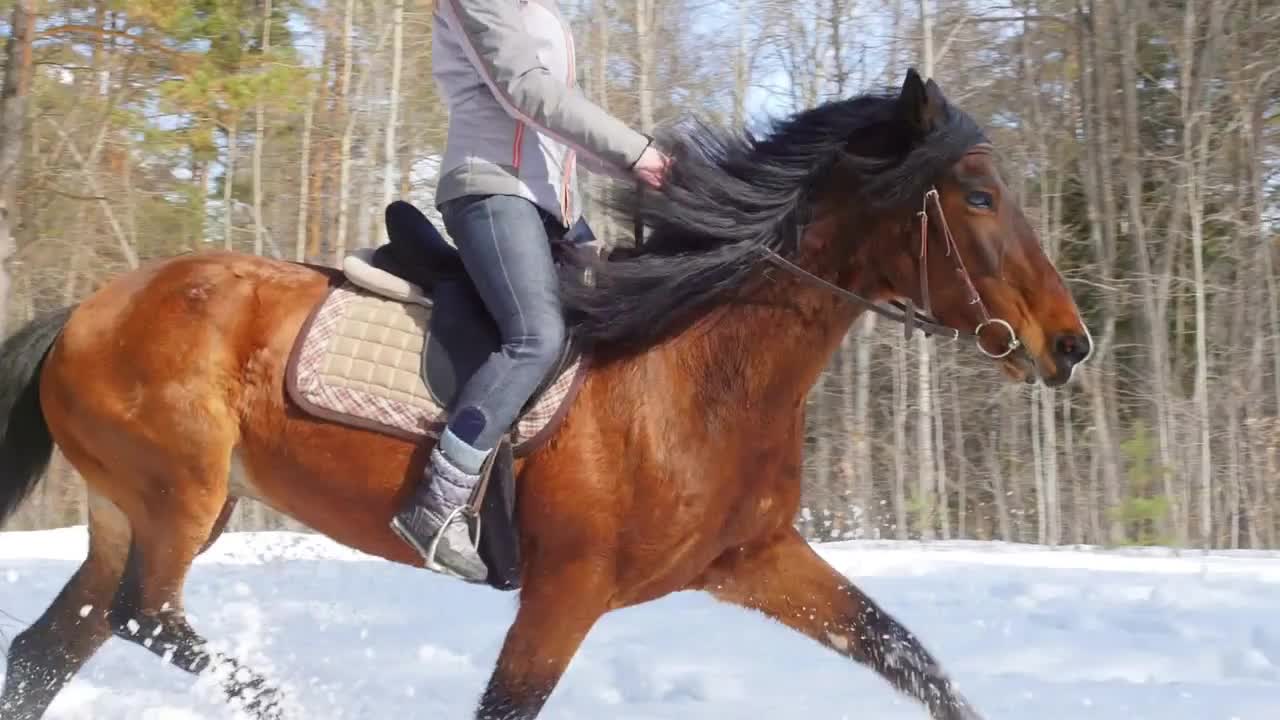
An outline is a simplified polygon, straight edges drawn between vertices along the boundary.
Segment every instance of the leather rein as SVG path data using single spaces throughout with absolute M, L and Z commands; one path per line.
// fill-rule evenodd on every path
M 938 335 L 957 340 L 962 337 L 973 338 L 979 351 L 993 359 L 1005 358 L 1023 346 L 1011 324 L 1002 319 L 992 317 L 981 298 L 961 257 L 946 219 L 936 186 L 931 186 L 923 197 L 921 209 L 916 213 L 920 220 L 920 254 L 921 295 L 924 305 L 923 312 L 917 310 L 910 299 L 892 304 L 901 310 L 891 309 L 828 281 L 802 268 L 771 249 L 765 248 L 766 259 L 806 281 L 822 288 L 904 326 L 904 337 L 910 339 L 918 329 L 927 337 Z M 927 263 L 929 210 L 930 199 L 936 207 L 946 246 L 946 255 L 954 259 L 957 272 L 965 281 L 971 296 L 970 305 L 977 305 L 983 319 L 972 331 L 955 329 L 942 323 L 932 315 L 928 285 Z M 1009 341 L 1003 353 L 990 353 L 982 346 L 980 335 L 987 326 L 1000 326 L 1008 333 Z M 634 240 L 637 248 L 644 244 L 644 224 L 637 206 L 633 219 Z M 798 229 L 797 238 L 803 235 L 804 224 Z
M 928 337 L 933 335 L 950 336 L 952 340 L 972 336 L 980 352 L 993 359 L 1002 359 L 1023 346 L 1009 322 L 992 317 L 982 300 L 960 255 L 953 236 L 948 226 L 936 187 L 931 187 L 924 195 L 921 210 L 917 212 L 920 222 L 920 254 L 921 294 L 924 305 L 923 312 L 916 310 L 910 298 L 901 304 L 894 304 L 904 309 L 897 311 L 883 306 L 826 280 L 804 269 L 770 249 L 766 250 L 768 260 L 812 284 L 819 286 L 904 326 L 904 335 L 908 340 L 918 328 Z M 964 280 L 971 294 L 970 304 L 976 304 L 983 319 L 973 331 L 963 331 L 943 324 L 932 316 L 928 286 L 927 265 L 929 203 L 931 199 L 936 207 L 946 244 L 946 254 L 954 259 L 958 273 Z M 1004 352 L 998 354 L 989 352 L 981 345 L 980 336 L 985 327 L 999 325 L 1008 333 L 1009 341 Z

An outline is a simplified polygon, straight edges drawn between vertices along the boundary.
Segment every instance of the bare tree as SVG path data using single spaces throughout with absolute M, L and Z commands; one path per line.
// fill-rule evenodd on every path
M 390 87 L 388 92 L 389 104 L 385 135 L 382 203 L 384 207 L 392 201 L 395 181 L 396 154 L 399 148 L 396 143 L 397 126 L 399 121 L 402 67 L 404 51 L 403 47 L 405 0 L 393 0 L 393 38 Z
M 266 230 L 263 215 L 263 193 L 262 162 L 265 140 L 265 112 L 263 94 L 259 92 L 255 107 L 256 128 L 252 161 L 253 181 L 253 192 L 254 236 L 253 253 L 259 255 L 263 253 Z M 262 52 L 264 56 L 270 53 L 273 0 L 264 0 L 262 34 Z
M 17 210 L 18 187 L 22 170 L 23 151 L 27 141 L 28 97 L 30 93 L 32 70 L 32 46 L 35 25 L 34 0 L 17 0 L 14 4 L 10 25 L 11 31 L 5 45 L 5 64 L 3 87 L 0 91 L 0 338 L 5 336 L 11 281 L 8 270 L 8 262 L 15 251 L 13 232 Z

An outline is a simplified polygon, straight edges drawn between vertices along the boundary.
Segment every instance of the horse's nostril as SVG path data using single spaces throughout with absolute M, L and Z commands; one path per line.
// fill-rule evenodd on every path
M 1057 336 L 1054 341 L 1054 350 L 1056 355 L 1074 364 L 1081 362 L 1088 357 L 1091 349 L 1089 339 L 1083 336 L 1071 334 L 1063 334 Z

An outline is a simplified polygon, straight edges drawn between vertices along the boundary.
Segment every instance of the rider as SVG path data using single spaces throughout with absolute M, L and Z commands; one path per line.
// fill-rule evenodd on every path
M 558 357 L 566 337 L 550 240 L 563 235 L 580 213 L 575 194 L 577 160 L 590 170 L 661 187 L 670 159 L 651 145 L 653 141 L 589 102 L 576 87 L 572 36 L 555 0 L 439 0 L 434 18 L 433 75 L 450 109 L 448 136 L 435 200 L 468 272 L 502 336 L 502 345 L 460 390 L 451 418 L 430 455 L 427 474 L 393 519 L 392 526 L 436 570 L 483 583 L 488 573 L 469 532 L 467 504 L 487 459 Z

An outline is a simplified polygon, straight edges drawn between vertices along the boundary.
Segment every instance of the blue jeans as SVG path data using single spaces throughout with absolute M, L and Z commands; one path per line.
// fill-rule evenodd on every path
M 459 390 L 455 411 L 440 441 L 441 450 L 464 471 L 477 472 L 488 453 L 516 421 L 520 411 L 555 364 L 567 338 L 559 300 L 558 281 L 551 248 L 552 230 L 559 224 L 533 203 L 516 195 L 462 196 L 441 206 L 445 227 L 455 242 L 467 271 L 499 330 L 503 343 Z

